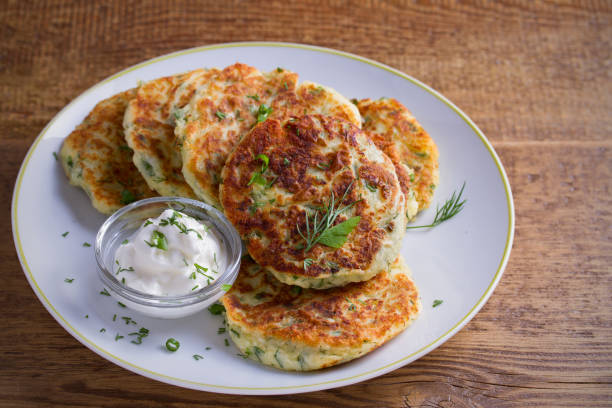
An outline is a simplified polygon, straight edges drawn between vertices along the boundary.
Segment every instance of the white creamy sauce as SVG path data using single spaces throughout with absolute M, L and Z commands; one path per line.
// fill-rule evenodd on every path
M 126 286 L 152 295 L 173 296 L 183 295 L 195 292 L 213 283 L 224 272 L 226 255 L 217 236 L 208 226 L 185 214 L 168 208 L 157 218 L 149 219 L 129 238 L 120 245 L 115 254 L 115 277 Z

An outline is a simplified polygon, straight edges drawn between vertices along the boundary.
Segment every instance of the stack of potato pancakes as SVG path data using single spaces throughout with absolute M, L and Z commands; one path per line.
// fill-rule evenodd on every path
M 308 82 L 298 83 L 298 74 L 281 68 L 267 73 L 239 63 L 221 69 L 202 69 L 154 80 L 102 101 L 66 139 L 61 150 L 61 162 L 72 184 L 83 187 L 97 210 L 109 214 L 132 201 L 157 194 L 199 199 L 221 209 L 242 236 L 250 256 L 245 256 L 236 283 L 222 299 L 229 334 L 244 356 L 283 370 L 313 370 L 331 366 L 362 356 L 397 335 L 415 319 L 420 309 L 419 294 L 399 253 L 407 222 L 429 205 L 438 179 L 438 153 L 435 144 L 406 108 L 394 99 L 350 101 L 331 88 Z

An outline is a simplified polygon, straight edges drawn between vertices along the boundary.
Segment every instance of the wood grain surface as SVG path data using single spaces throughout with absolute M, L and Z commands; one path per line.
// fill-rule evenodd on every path
M 291 407 L 321 406 L 394 407 L 612 407 L 612 4 L 608 1 L 503 1 L 499 2 L 355 1 L 209 1 L 138 2 L 126 1 L 4 1 L 0 2 L 0 190 L 5 221 L 1 224 L 0 273 L 5 279 L 0 287 L 0 407 L 176 407 L 199 406 Z M 18 169 L 30 145 L 48 121 L 73 98 L 102 79 L 130 65 L 169 52 L 199 45 L 248 40 L 290 41 L 331 47 L 375 59 L 408 73 L 437 89 L 464 110 L 490 139 L 508 172 L 516 205 L 516 237 L 510 261 L 498 288 L 481 312 L 453 338 L 426 357 L 386 375 L 351 386 L 326 391 L 275 397 L 243 397 L 192 391 L 153 381 L 122 369 L 86 349 L 57 324 L 33 294 L 20 267 L 11 237 L 10 200 Z

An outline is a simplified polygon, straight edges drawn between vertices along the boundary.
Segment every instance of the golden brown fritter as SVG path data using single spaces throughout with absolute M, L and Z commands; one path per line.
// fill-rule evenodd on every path
M 270 76 L 266 76 L 256 69 L 244 64 L 237 63 L 217 72 L 198 90 L 186 110 L 185 120 L 177 124 L 176 134 L 182 142 L 183 175 L 198 197 L 212 205 L 219 206 L 218 193 L 221 170 L 227 157 L 238 141 L 258 120 L 267 117 L 267 106 L 264 101 L 268 100 L 268 95 L 291 92 L 297 79 L 297 75 L 287 71 Z
M 406 225 L 405 202 L 392 162 L 367 137 L 359 128 L 342 119 L 319 115 L 309 115 L 297 118 L 291 118 L 282 123 L 272 119 L 258 125 L 242 139 L 228 159 L 222 173 L 223 181 L 220 197 L 226 215 L 246 241 L 248 251 L 259 264 L 267 268 L 282 282 L 307 287 L 326 288 L 369 279 L 389 266 L 397 256 Z M 303 236 L 324 218 L 332 196 L 336 211 L 346 207 L 329 226 L 335 226 L 350 219 L 357 224 L 346 236 L 347 240 L 339 249 L 318 242 L 310 248 Z
M 90 198 L 95 209 L 105 214 L 110 214 L 125 205 L 138 199 L 154 196 L 154 192 L 150 189 L 132 162 L 132 151 L 125 142 L 122 123 L 127 104 L 135 96 L 135 90 L 131 89 L 113 96 L 98 103 L 81 124 L 65 139 L 59 155 L 62 165 L 71 184 L 83 188 Z
M 198 69 L 187 73 L 160 78 L 144 83 L 139 87 L 136 96 L 130 103 L 125 115 L 124 124 L 127 143 L 134 151 L 133 161 L 151 188 L 165 196 L 178 196 L 192 198 L 197 198 L 183 178 L 180 140 L 176 139 L 174 132 L 175 123 L 182 120 L 183 114 L 182 108 L 189 102 L 197 88 L 208 80 L 217 70 Z
M 209 82 L 198 90 L 186 110 L 185 122 L 177 125 L 176 133 L 183 142 L 182 149 L 183 175 L 200 199 L 218 206 L 220 175 L 225 161 L 238 142 L 254 125 L 268 118 L 283 118 L 294 115 L 302 115 L 306 113 L 317 113 L 342 117 L 360 126 L 361 119 L 357 109 L 345 98 L 332 89 L 308 82 L 297 85 L 298 75 L 290 71 L 280 69 L 267 73 L 263 73 L 247 65 L 238 63 L 226 68 L 211 78 Z
M 402 259 L 398 258 L 390 267 L 366 282 L 352 283 L 343 287 L 324 290 L 305 289 L 280 283 L 266 271 L 247 257 L 243 261 L 239 274 L 230 291 L 221 299 L 226 311 L 226 320 L 230 336 L 243 355 L 261 363 L 281 369 L 302 371 L 319 369 L 342 363 L 359 357 L 378 347 L 404 330 L 417 316 L 420 310 L 418 292 Z
M 438 159 L 438 150 L 434 141 L 421 126 L 406 107 L 393 98 L 382 98 L 375 101 L 368 99 L 359 100 L 357 104 L 363 119 L 363 128 L 378 147 L 390 157 L 394 164 L 403 190 L 409 200 L 413 190 L 414 191 L 419 211 L 429 206 L 439 180 Z

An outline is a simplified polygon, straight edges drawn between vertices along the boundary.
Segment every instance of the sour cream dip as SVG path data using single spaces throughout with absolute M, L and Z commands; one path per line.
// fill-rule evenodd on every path
M 148 294 L 160 296 L 178 296 L 193 293 L 214 283 L 225 269 L 226 256 L 220 240 L 209 226 L 181 212 L 168 208 L 159 217 L 147 219 L 133 235 L 121 243 L 115 253 L 115 278 L 123 284 L 134 289 Z

